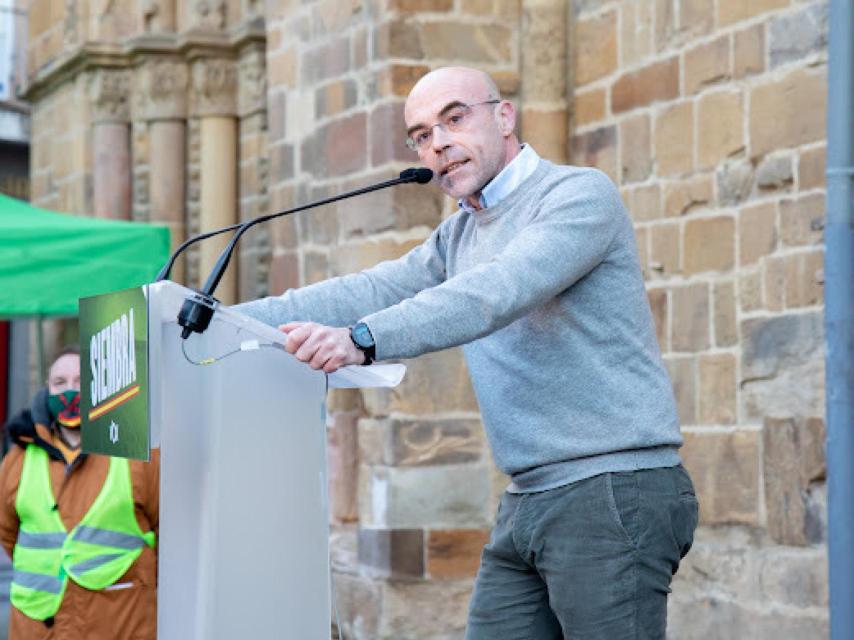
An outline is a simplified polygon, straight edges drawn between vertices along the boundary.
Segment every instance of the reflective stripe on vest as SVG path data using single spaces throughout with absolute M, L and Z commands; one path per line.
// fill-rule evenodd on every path
M 49 461 L 45 451 L 32 444 L 26 450 L 16 503 L 20 524 L 20 530 L 13 556 L 14 572 L 10 595 L 13 605 L 31 618 L 43 620 L 55 614 L 61 604 L 69 576 L 86 589 L 99 590 L 117 582 L 141 553 L 144 545 L 155 546 L 154 532 L 142 533 L 136 519 L 129 465 L 127 459 L 111 458 L 108 474 L 100 493 L 80 523 L 67 535 L 54 503 L 49 474 Z
M 54 615 L 60 607 L 67 582 L 66 572 L 62 566 L 62 547 L 66 540 L 66 532 L 58 511 L 54 509 L 55 504 L 50 482 L 47 453 L 41 448 L 31 445 L 26 448 L 15 504 L 19 520 L 19 533 L 13 553 L 13 577 L 10 589 L 11 604 L 30 618 L 44 620 Z
M 69 535 L 62 548 L 62 563 L 70 578 L 89 590 L 99 590 L 117 582 L 140 555 L 145 545 L 155 546 L 155 536 L 154 532 L 142 533 L 136 518 L 129 464 L 124 458 L 112 458 L 108 475 L 102 490 L 85 516 Z

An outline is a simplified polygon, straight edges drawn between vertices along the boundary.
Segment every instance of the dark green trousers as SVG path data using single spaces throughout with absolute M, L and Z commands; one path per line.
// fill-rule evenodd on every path
M 630 640 L 665 639 L 667 600 L 671 579 L 692 543 L 698 517 L 698 505 L 691 480 L 682 465 L 676 467 L 603 474 L 545 492 L 503 495 L 489 544 L 484 549 L 470 607 L 466 640 Z

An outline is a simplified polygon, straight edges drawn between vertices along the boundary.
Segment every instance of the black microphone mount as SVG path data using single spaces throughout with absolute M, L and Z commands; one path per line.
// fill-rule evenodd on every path
M 176 258 L 188 247 L 198 241 L 232 230 L 236 230 L 229 243 L 221 253 L 202 290 L 185 300 L 178 317 L 178 324 L 183 327 L 181 339 L 186 339 L 192 332 L 203 333 L 209 325 L 217 301 L 213 294 L 227 267 L 240 237 L 252 226 L 280 217 L 389 187 L 410 183 L 426 184 L 433 178 L 433 172 L 426 168 L 407 168 L 397 178 L 297 207 L 258 217 L 254 219 L 193 237 L 180 245 L 158 275 L 156 282 L 167 278 Z

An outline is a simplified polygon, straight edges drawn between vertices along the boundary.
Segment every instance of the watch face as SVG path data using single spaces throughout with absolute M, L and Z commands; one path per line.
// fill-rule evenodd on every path
M 367 325 L 363 323 L 357 323 L 352 330 L 352 336 L 357 345 L 363 348 L 368 348 L 374 346 L 374 340 Z

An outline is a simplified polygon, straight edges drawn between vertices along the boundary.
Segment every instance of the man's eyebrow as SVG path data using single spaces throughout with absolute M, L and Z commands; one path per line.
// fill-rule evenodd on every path
M 439 112 L 437 117 L 441 118 L 444 115 L 450 110 L 460 106 L 467 106 L 463 101 L 455 100 L 445 105 Z M 415 131 L 422 128 L 425 128 L 427 125 L 419 123 L 407 129 L 407 136 L 409 136 Z

